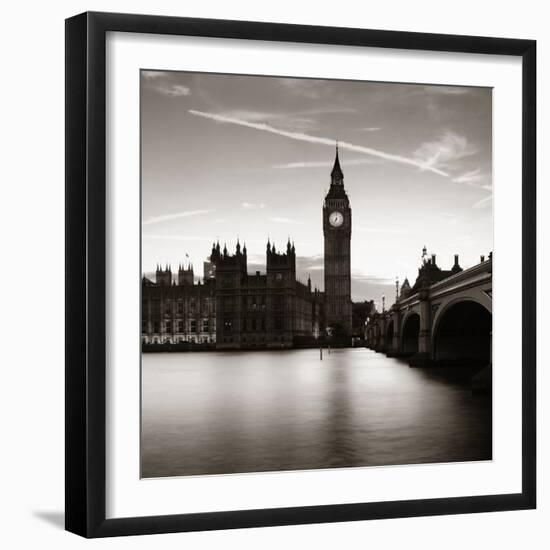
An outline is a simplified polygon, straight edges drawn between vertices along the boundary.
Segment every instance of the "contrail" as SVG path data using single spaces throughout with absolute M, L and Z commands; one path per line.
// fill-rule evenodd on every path
M 142 222 L 142 225 L 149 225 L 166 221 L 182 218 L 205 214 L 213 212 L 215 210 L 193 210 L 189 211 L 184 211 L 170 214 L 162 215 L 151 217 L 146 220 Z
M 323 145 L 334 146 L 336 143 L 334 139 L 312 136 L 304 133 L 287 131 L 278 129 L 265 123 L 256 123 L 206 112 L 190 109 L 188 112 L 193 115 L 224 123 L 239 125 L 253 129 L 267 132 L 300 141 Z M 343 149 L 365 154 L 391 161 L 416 167 L 422 170 L 430 171 L 444 177 L 451 177 L 448 173 L 438 169 L 433 166 L 414 159 L 393 154 L 371 148 L 353 144 L 348 142 L 338 141 L 338 146 Z
M 298 162 L 294 162 L 282 164 L 273 165 L 272 167 L 278 169 L 288 169 L 311 168 L 329 168 L 333 166 L 333 161 L 300 161 Z M 346 160 L 346 166 L 355 165 L 360 165 L 371 164 L 379 162 L 371 159 L 364 158 L 362 159 L 356 159 Z

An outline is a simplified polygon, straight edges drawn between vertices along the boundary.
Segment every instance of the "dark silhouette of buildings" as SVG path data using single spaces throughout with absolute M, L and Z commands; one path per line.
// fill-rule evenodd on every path
M 237 242 L 235 255 L 228 254 L 226 247 L 222 252 L 218 244 L 212 249 L 211 260 L 216 266 L 217 308 L 217 349 L 266 347 L 271 348 L 286 348 L 319 334 L 321 325 L 322 307 L 321 295 L 316 289 L 312 291 L 310 279 L 306 285 L 296 280 L 296 254 L 294 245 L 288 240 L 285 252 L 277 252 L 275 246 L 268 241 L 266 248 L 266 273 L 262 274 L 258 271 L 252 275 L 247 273 L 247 250 Z
M 177 282 L 173 281 L 171 268 L 167 266 L 163 269 L 157 266 L 155 283 L 143 276 L 142 283 L 142 344 L 180 344 L 184 343 L 199 344 L 214 344 L 216 340 L 216 288 L 214 280 L 194 283 L 193 267 L 190 265 L 186 268 L 179 266 Z
M 225 246 L 222 252 L 219 243 L 213 245 L 209 262 L 214 266 L 215 277 L 205 279 L 203 283 L 194 284 L 192 267 L 178 269 L 178 282 L 173 281 L 170 267 L 156 269 L 156 283 L 144 277 L 142 281 L 142 343 L 147 344 L 216 344 L 216 349 L 273 348 L 288 348 L 298 345 L 311 345 L 321 333 L 323 325 L 323 294 L 317 289 L 312 289 L 310 278 L 306 285 L 296 279 L 296 254 L 294 245 L 289 240 L 284 253 L 277 252 L 275 246 L 268 241 L 266 249 L 266 273 L 249 274 L 247 270 L 247 249 L 238 242 L 234 254 L 230 254 Z
M 336 147 L 336 156 L 331 175 L 331 184 L 323 204 L 325 292 L 312 288 L 310 278 L 306 285 L 296 279 L 296 250 L 289 238 L 284 251 L 278 252 L 274 243 L 266 242 L 266 273 L 249 274 L 247 267 L 247 249 L 238 242 L 234 254 L 229 253 L 225 245 L 222 251 L 218 242 L 213 245 L 210 256 L 204 263 L 204 280 L 195 284 L 192 264 L 178 266 L 177 281 L 172 278 L 171 268 L 157 266 L 154 282 L 144 277 L 142 281 L 142 343 L 148 346 L 154 344 L 208 344 L 219 349 L 268 348 L 284 348 L 314 344 L 321 335 L 333 334 L 333 341 L 346 344 L 350 342 L 353 329 L 351 293 L 351 211 L 349 199 L 344 188 L 343 175 Z M 364 316 L 362 307 L 356 311 L 356 326 Z
M 352 303 L 352 337 L 361 341 L 365 339 L 365 334 L 367 322 L 370 317 L 376 311 L 375 305 L 373 300 Z
M 439 267 L 436 262 L 436 254 L 427 255 L 427 251 L 426 246 L 424 246 L 422 252 L 422 263 L 418 270 L 418 275 L 414 285 L 411 289 L 409 283 L 405 278 L 401 292 L 405 291 L 409 294 L 413 294 L 418 291 L 424 286 L 432 284 L 447 278 L 462 271 L 462 269 L 459 264 L 459 256 L 455 253 L 453 267 L 449 270 L 444 270 Z M 405 284 L 408 288 L 405 289 Z

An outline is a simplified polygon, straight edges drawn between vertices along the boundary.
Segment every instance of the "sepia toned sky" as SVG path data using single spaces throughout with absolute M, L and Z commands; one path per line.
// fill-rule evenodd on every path
M 385 293 L 387 306 L 394 302 L 395 278 L 415 280 L 423 246 L 437 255 L 438 266 L 449 269 L 457 252 L 463 268 L 473 265 L 492 250 L 492 197 L 491 156 L 492 98 L 490 89 L 436 86 L 153 71 L 141 71 L 142 179 L 142 268 L 145 273 L 153 272 L 157 263 L 171 263 L 174 272 L 180 261 L 193 261 L 196 275 L 202 277 L 202 264 L 216 239 L 233 251 L 237 237 L 248 246 L 249 271 L 265 270 L 265 247 L 268 236 L 282 250 L 289 236 L 296 242 L 298 277 L 305 281 L 310 273 L 314 285 L 323 286 L 322 202 L 329 185 L 337 138 L 339 142 L 340 159 L 352 210 L 352 299 L 374 299 L 378 304 Z

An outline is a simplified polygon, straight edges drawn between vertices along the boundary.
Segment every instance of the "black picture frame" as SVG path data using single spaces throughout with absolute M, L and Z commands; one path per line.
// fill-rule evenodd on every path
M 526 40 L 264 23 L 107 13 L 84 13 L 66 20 L 66 530 L 87 537 L 97 537 L 268 526 L 512 510 L 531 509 L 536 507 L 536 149 L 536 41 Z M 106 125 L 105 94 L 106 86 L 106 34 L 110 31 L 308 43 L 519 56 L 522 61 L 523 110 L 522 131 L 522 330 L 522 492 L 511 494 L 336 505 L 328 505 L 111 519 L 106 519 L 106 440 L 106 303 L 106 155 L 105 151 Z

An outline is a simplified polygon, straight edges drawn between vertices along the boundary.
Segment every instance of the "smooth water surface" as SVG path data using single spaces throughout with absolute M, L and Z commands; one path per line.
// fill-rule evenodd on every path
M 261 351 L 255 352 L 203 352 L 143 354 L 142 377 L 142 477 L 149 477 L 345 467 L 484 460 L 491 460 L 492 432 L 490 396 L 473 395 L 467 383 L 450 382 L 439 370 L 409 368 L 406 363 L 362 348 L 325 351 L 321 362 L 318 350 Z

